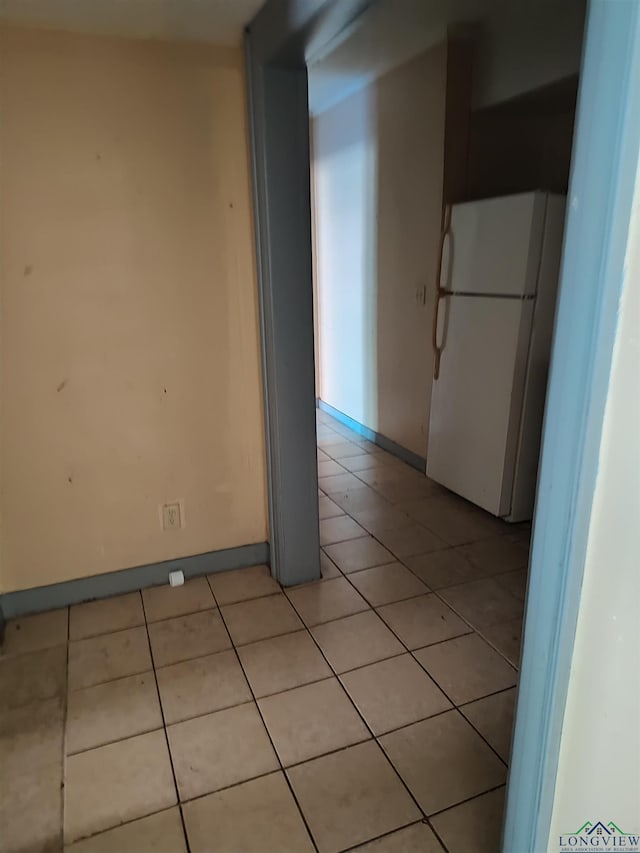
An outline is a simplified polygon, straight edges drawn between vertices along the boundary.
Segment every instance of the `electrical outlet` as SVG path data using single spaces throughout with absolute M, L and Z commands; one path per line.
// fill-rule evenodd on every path
M 164 530 L 171 530 L 180 529 L 182 525 L 181 507 L 179 502 L 167 504 L 162 506 L 162 525 Z

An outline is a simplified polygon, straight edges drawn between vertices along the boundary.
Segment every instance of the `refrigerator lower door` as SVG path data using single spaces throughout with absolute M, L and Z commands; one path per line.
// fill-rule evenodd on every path
M 438 338 L 443 346 L 438 379 L 433 381 L 427 459 L 427 473 L 429 477 L 496 516 L 507 516 L 510 512 L 529 345 L 534 305 L 534 299 L 452 295 L 445 298 L 440 304 Z

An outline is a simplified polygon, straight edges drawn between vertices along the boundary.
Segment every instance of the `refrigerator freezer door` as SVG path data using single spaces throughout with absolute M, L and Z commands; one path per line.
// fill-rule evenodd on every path
M 452 210 L 451 225 L 444 249 L 441 280 L 442 287 L 455 293 L 464 293 L 498 295 L 535 295 L 541 244 L 543 235 L 546 198 L 545 193 L 535 192 L 454 205 Z
M 509 515 L 519 431 L 534 299 L 522 299 L 468 296 L 448 296 L 441 302 L 438 338 L 444 342 L 439 378 L 433 381 L 426 474 L 434 480 L 497 516 Z

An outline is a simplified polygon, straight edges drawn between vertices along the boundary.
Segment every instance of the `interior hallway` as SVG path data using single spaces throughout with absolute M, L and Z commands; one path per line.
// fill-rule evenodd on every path
M 77 853 L 182 853 L 282 853 L 286 851 L 434 851 L 496 853 L 499 842 L 514 700 L 527 559 L 528 530 L 506 526 L 446 492 L 391 456 L 318 411 L 318 445 L 323 581 L 282 591 L 264 566 L 192 580 L 180 588 L 161 587 L 10 622 L 0 661 L 0 849 L 5 853 L 67 850 Z

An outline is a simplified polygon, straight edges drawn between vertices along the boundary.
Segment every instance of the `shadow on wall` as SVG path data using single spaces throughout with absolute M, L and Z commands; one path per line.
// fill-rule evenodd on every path
M 442 194 L 446 68 L 446 46 L 442 44 L 406 63 L 312 120 L 316 214 L 316 278 L 318 319 L 319 395 L 323 401 L 423 458 L 426 453 L 432 366 L 430 335 L 432 308 L 431 292 L 437 259 Z

